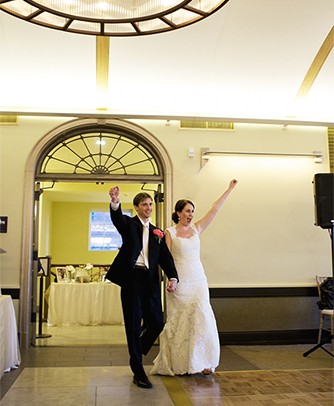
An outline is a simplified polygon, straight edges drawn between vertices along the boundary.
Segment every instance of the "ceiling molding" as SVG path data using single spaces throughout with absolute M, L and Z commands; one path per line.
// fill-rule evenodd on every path
M 327 36 L 314 59 L 300 87 L 297 94 L 296 99 L 299 100 L 306 97 L 318 75 L 327 58 L 332 50 L 334 45 L 334 26 L 333 26 Z
M 103 121 L 109 119 L 134 120 L 164 120 L 168 122 L 171 121 L 191 120 L 208 121 L 219 121 L 250 124 L 274 124 L 286 126 L 290 125 L 307 126 L 334 127 L 334 122 L 329 121 L 299 120 L 291 118 L 269 118 L 265 119 L 253 117 L 226 117 L 192 116 L 152 115 L 124 113 L 125 114 L 109 113 L 103 111 L 99 112 L 95 111 L 77 112 L 72 112 L 68 113 L 59 111 L 57 112 L 16 110 L 11 111 L 5 110 L 7 111 L 0 111 L 0 114 L 9 115 L 16 115 L 24 117 L 46 117 L 69 118 L 75 119 L 78 118 L 84 118 L 99 119 Z

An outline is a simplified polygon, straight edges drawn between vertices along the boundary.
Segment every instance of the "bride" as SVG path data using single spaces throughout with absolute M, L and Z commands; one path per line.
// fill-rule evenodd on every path
M 167 321 L 160 336 L 160 350 L 150 374 L 171 375 L 193 374 L 200 372 L 207 375 L 212 373 L 219 364 L 220 352 L 220 346 L 216 322 L 210 302 L 208 285 L 207 280 L 200 257 L 200 235 L 208 226 L 214 218 L 226 199 L 238 182 L 234 179 L 230 183 L 228 188 L 212 206 L 208 212 L 199 220 L 191 224 L 194 214 L 195 207 L 191 201 L 184 199 L 177 201 L 172 218 L 175 225 L 166 230 L 166 242 L 172 254 L 179 277 L 179 281 L 176 291 L 173 295 L 167 295 L 167 306 L 168 312 Z

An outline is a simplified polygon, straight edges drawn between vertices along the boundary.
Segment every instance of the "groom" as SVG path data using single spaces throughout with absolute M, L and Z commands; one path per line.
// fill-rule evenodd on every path
M 124 321 L 130 359 L 130 366 L 134 374 L 133 383 L 142 388 L 151 388 L 153 384 L 149 381 L 142 364 L 142 354 L 147 354 L 163 329 L 163 319 L 161 299 L 161 288 L 158 265 L 162 268 L 169 280 L 167 287 L 167 292 L 174 292 L 176 288 L 178 277 L 173 259 L 167 247 L 162 231 L 153 226 L 149 221 L 152 213 L 153 205 L 152 197 L 147 193 L 139 193 L 134 197 L 133 202 L 137 215 L 133 217 L 123 215 L 119 197 L 119 187 L 115 186 L 110 189 L 109 194 L 111 199 L 110 208 L 111 219 L 121 236 L 123 241 L 122 247 L 111 265 L 105 278 L 121 286 L 121 297 Z

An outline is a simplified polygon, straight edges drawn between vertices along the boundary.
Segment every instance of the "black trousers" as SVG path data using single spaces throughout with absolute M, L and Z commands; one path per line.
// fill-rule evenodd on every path
M 128 347 L 130 358 L 130 366 L 134 374 L 140 379 L 146 377 L 142 362 L 142 354 L 146 355 L 149 351 L 163 329 L 163 319 L 161 299 L 160 286 L 157 286 L 153 291 L 150 285 L 148 270 L 135 268 L 134 272 L 134 276 L 133 280 L 121 288 L 121 297 L 124 321 Z

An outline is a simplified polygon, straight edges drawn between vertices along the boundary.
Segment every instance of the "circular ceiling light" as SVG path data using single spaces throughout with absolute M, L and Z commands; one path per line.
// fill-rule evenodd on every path
M 41 0 L 37 1 L 25 0 L 0 0 L 0 9 L 14 16 L 29 22 L 47 27 L 74 33 L 87 34 L 103 36 L 133 36 L 153 34 L 174 30 L 197 22 L 207 17 L 225 5 L 230 0 L 186 0 L 182 1 L 174 0 L 59 0 Z

